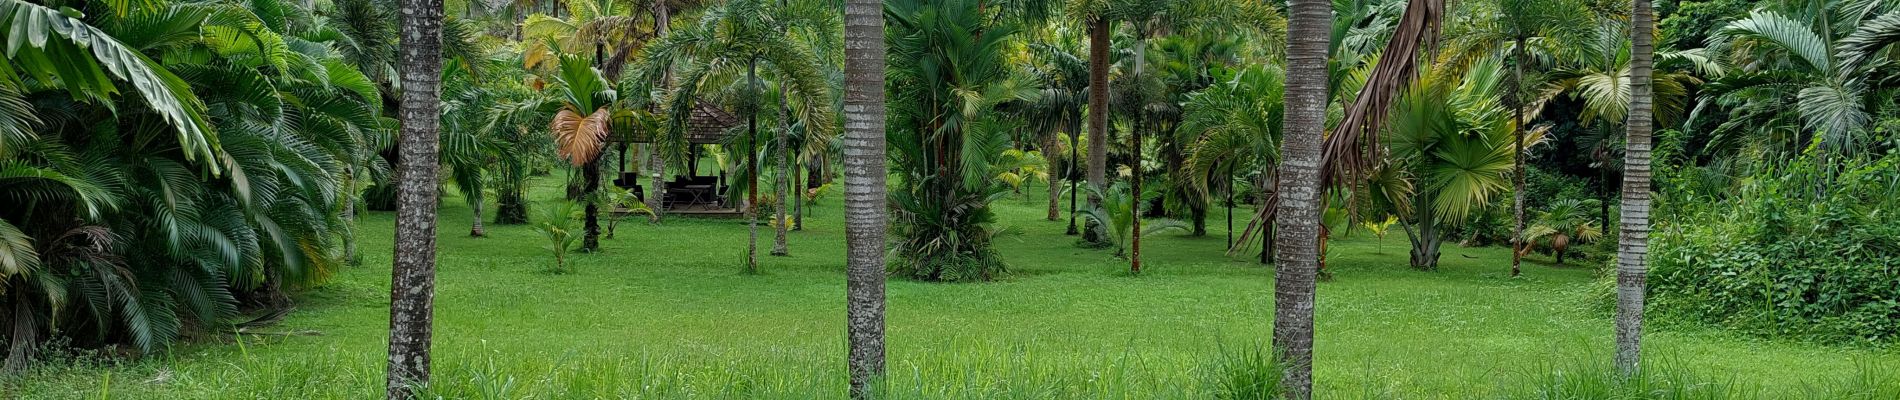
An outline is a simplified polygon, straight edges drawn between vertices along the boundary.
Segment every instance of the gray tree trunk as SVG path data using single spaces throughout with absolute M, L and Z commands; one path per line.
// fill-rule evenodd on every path
M 1050 221 L 1060 221 L 1060 187 L 1061 177 L 1059 169 L 1054 167 L 1064 163 L 1057 161 L 1052 161 L 1048 170 L 1050 178 L 1046 180 L 1047 192 L 1047 212 L 1046 219 Z M 1046 134 L 1041 147 L 1044 154 L 1045 160 L 1058 160 L 1058 139 L 1054 131 Z
M 1106 180 L 1107 156 L 1108 103 L 1109 89 L 1108 73 L 1109 63 L 1108 59 L 1110 26 L 1107 16 L 1095 16 L 1088 22 L 1090 79 L 1088 105 L 1088 127 L 1089 149 L 1086 178 L 1090 186 L 1097 189 L 1106 188 L 1108 184 Z M 1086 220 L 1084 229 L 1084 240 L 1090 242 L 1102 242 L 1107 240 L 1101 231 L 1105 228 L 1090 220 Z M 1100 207 L 1102 199 L 1091 192 L 1087 199 L 1090 207 Z
M 355 266 L 360 264 L 357 248 L 357 231 L 356 210 L 357 204 L 361 196 L 361 192 L 358 188 L 359 169 L 353 164 L 350 168 L 346 169 L 345 175 L 349 183 L 346 188 L 343 213 L 342 217 L 345 222 L 344 253 L 344 258 L 347 265 Z M 360 154 L 352 157 L 361 158 Z
M 655 142 L 648 145 L 649 149 L 647 171 L 649 177 L 648 192 L 645 198 L 646 204 L 651 211 L 650 222 L 656 223 L 660 222 L 664 213 L 663 207 L 665 158 L 657 143 L 657 137 Z M 670 11 L 665 1 L 659 1 L 654 3 L 656 18 L 656 33 L 658 37 L 665 37 L 670 30 Z M 670 66 L 663 72 L 661 80 L 662 89 L 669 90 L 673 87 L 673 81 L 672 72 Z
M 746 262 L 747 270 L 754 273 L 759 272 L 759 268 L 756 257 L 758 245 L 758 213 L 756 209 L 758 202 L 758 175 L 761 170 L 758 165 L 757 120 L 756 66 L 757 62 L 754 58 L 748 66 L 747 85 L 752 98 L 751 105 L 748 109 L 747 151 L 743 156 L 748 167 L 748 195 L 744 208 L 748 223 L 749 238 Z
M 845 0 L 845 141 L 844 158 L 847 243 L 847 301 L 849 393 L 854 400 L 874 397 L 870 384 L 884 375 L 885 247 L 887 223 L 885 136 L 886 110 L 884 86 L 886 62 L 884 35 L 883 4 L 882 0 Z
M 775 236 L 774 247 L 770 254 L 776 256 L 788 256 L 787 235 L 788 226 L 787 209 L 790 203 L 787 197 L 788 190 L 789 156 L 788 140 L 790 125 L 788 121 L 788 110 L 786 104 L 786 92 L 785 87 L 782 82 L 779 88 L 779 101 L 778 110 L 779 126 L 775 135 L 777 150 L 777 172 L 775 182 L 775 195 L 777 200 L 775 208 Z
M 1512 241 L 1513 249 L 1510 273 L 1512 277 L 1520 276 L 1520 268 L 1522 257 L 1530 244 L 1524 240 L 1524 232 L 1526 228 L 1525 213 L 1525 195 L 1524 140 L 1525 121 L 1524 116 L 1523 63 L 1527 61 L 1523 49 L 1524 41 L 1520 38 L 1515 41 L 1513 53 L 1513 76 L 1510 89 L 1515 120 L 1513 157 L 1514 161 L 1514 228 Z
M 1626 125 L 1627 135 L 1623 184 L 1617 272 L 1617 304 L 1615 316 L 1615 364 L 1624 377 L 1630 377 L 1639 371 L 1643 315 L 1645 303 L 1647 239 L 1650 229 L 1650 204 L 1652 104 L 1652 70 L 1654 17 L 1650 1 L 1635 0 L 1632 10 L 1631 102 Z
M 481 192 L 477 191 L 476 193 L 468 194 L 471 198 L 470 203 L 473 213 L 473 219 L 470 232 L 470 237 L 485 237 L 485 231 L 483 223 L 483 213 L 484 199 Z
M 1312 399 L 1311 361 L 1314 330 L 1315 289 L 1319 259 L 1318 240 L 1322 189 L 1320 179 L 1322 133 L 1326 117 L 1328 73 L 1327 68 L 1331 13 L 1331 3 L 1318 0 L 1292 0 L 1290 10 L 1287 59 L 1286 110 L 1279 192 L 1280 200 L 1276 218 L 1279 230 L 1275 239 L 1280 250 L 1276 256 L 1274 346 L 1281 353 L 1286 371 L 1281 381 L 1288 400 Z
M 805 173 L 805 162 L 802 158 L 794 163 L 792 173 L 795 180 L 793 186 L 794 190 L 792 196 L 793 205 L 792 224 L 792 230 L 797 231 L 803 231 L 804 209 L 804 196 L 808 191 Z
M 400 15 L 400 77 L 403 89 L 400 102 L 401 132 L 398 145 L 401 158 L 397 176 L 397 216 L 393 257 L 386 395 L 393 399 L 408 399 L 414 396 L 413 388 L 427 384 L 429 378 L 435 267 L 436 209 L 439 197 L 438 176 L 441 54 L 442 0 L 402 0 Z

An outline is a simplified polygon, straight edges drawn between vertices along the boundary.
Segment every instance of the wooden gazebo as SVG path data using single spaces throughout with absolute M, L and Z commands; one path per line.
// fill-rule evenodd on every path
M 714 216 L 735 216 L 740 214 L 739 210 L 727 206 L 727 192 L 730 187 L 726 180 L 726 171 L 720 171 L 717 175 L 699 176 L 700 145 L 725 143 L 729 135 L 741 122 L 738 117 L 702 99 L 697 102 L 686 123 L 685 138 L 689 146 L 688 173 L 684 175 L 676 174 L 659 189 L 662 208 L 669 213 Z M 630 135 L 611 135 L 608 143 L 618 143 L 621 149 L 620 171 L 627 171 L 625 156 L 627 146 L 632 143 L 650 143 L 658 132 L 644 132 L 637 129 Z M 644 199 L 645 191 L 643 185 L 651 179 L 633 172 L 622 172 L 620 177 L 612 182 L 617 186 L 630 189 Z

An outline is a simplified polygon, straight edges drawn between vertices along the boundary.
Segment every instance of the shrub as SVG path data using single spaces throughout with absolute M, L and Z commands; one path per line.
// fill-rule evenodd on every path
M 1715 206 L 1660 222 L 1652 240 L 1650 289 L 1653 309 L 1665 317 L 1677 317 L 1770 335 L 1825 341 L 1891 342 L 1900 335 L 1900 240 L 1900 219 L 1893 216 L 1900 208 L 1900 154 L 1870 161 L 1820 162 L 1810 156 L 1756 173 Z

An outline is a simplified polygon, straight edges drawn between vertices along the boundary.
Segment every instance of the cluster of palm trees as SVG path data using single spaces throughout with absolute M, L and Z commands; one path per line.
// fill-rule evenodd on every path
M 575 167 L 583 213 L 582 250 L 598 250 L 609 155 L 634 156 L 658 191 L 662 169 L 692 166 L 687 123 L 702 105 L 736 111 L 745 121 L 726 143 L 705 148 L 725 163 L 752 224 L 746 266 L 757 271 L 758 207 L 776 209 L 773 255 L 790 255 L 786 232 L 801 226 L 805 188 L 843 170 L 847 227 L 847 294 L 852 394 L 865 397 L 883 368 L 883 283 L 888 271 L 923 280 L 988 280 L 1008 269 L 989 247 L 992 202 L 1046 174 L 1050 220 L 1059 220 L 1062 180 L 1069 180 L 1071 234 L 1126 250 L 1130 273 L 1140 274 L 1144 216 L 1183 217 L 1199 236 L 1218 197 L 1233 216 L 1236 204 L 1257 204 L 1229 251 L 1258 250 L 1277 267 L 1274 344 L 1281 352 L 1288 398 L 1310 398 L 1315 289 L 1331 227 L 1397 218 L 1412 241 L 1412 266 L 1433 269 L 1446 234 L 1511 194 L 1515 255 L 1540 242 L 1561 252 L 1573 240 L 1593 240 L 1610 221 L 1591 222 L 1587 208 L 1619 202 L 1617 366 L 1634 372 L 1640 346 L 1654 128 L 1681 128 L 1698 144 L 1686 163 L 1746 154 L 1768 163 L 1817 149 L 1844 157 L 1889 150 L 1872 127 L 1896 114 L 1900 82 L 1891 45 L 1900 38 L 1900 5 L 1858 0 L 1763 5 L 1707 33 L 1703 48 L 1657 48 L 1652 5 L 1567 0 L 1395 1 L 1240 3 L 1210 0 L 889 0 L 475 2 L 342 0 L 322 5 L 276 2 L 101 2 L 75 9 L 43 0 L 0 0 L 0 40 L 8 57 L 0 70 L 0 200 L 24 206 L 0 208 L 0 325 L 9 368 L 26 365 L 33 347 L 57 332 L 91 343 L 129 343 L 152 351 L 189 332 L 213 332 L 235 323 L 240 309 L 283 306 L 282 288 L 314 283 L 357 257 L 351 229 L 358 209 L 392 207 L 398 212 L 391 307 L 389 395 L 403 398 L 428 379 L 436 205 L 447 182 L 474 206 L 470 235 L 482 236 L 486 199 L 493 193 L 497 223 L 527 222 L 526 181 L 560 162 Z M 1540 144 L 1560 140 L 1588 148 L 1596 168 L 1623 178 L 1619 197 L 1559 202 L 1527 219 L 1525 165 Z M 1551 125 L 1575 121 L 1589 135 L 1561 138 Z M 758 184 L 770 171 L 774 196 L 761 200 Z

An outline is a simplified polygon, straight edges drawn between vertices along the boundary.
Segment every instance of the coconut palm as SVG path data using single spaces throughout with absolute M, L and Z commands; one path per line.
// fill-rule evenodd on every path
M 435 238 L 440 115 L 439 84 L 441 73 L 443 0 L 401 0 L 401 55 L 398 69 L 402 89 L 401 110 L 402 131 L 398 141 L 401 163 L 398 168 L 398 204 L 392 275 L 387 393 L 390 398 L 412 399 L 416 388 L 427 384 L 429 378 L 435 266 Z

